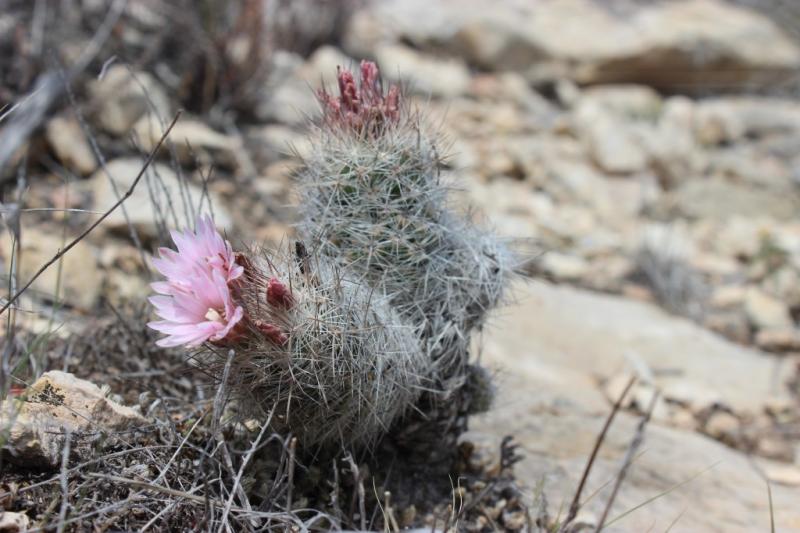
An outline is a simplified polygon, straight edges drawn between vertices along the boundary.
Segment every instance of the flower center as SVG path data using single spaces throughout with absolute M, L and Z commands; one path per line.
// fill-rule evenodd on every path
M 222 322 L 222 315 L 216 310 L 210 307 L 205 315 L 205 318 L 210 321 L 217 322 Z

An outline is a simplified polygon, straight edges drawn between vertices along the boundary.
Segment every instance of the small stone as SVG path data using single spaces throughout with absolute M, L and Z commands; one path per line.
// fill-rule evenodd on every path
M 668 421 L 671 426 L 692 431 L 696 430 L 698 425 L 697 420 L 690 410 L 672 405 L 672 407 Z
M 714 289 L 709 302 L 712 307 L 719 309 L 733 309 L 741 307 L 744 303 L 747 294 L 747 290 L 744 286 L 738 285 L 724 285 Z
M 33 292 L 53 301 L 57 300 L 84 310 L 89 310 L 94 306 L 100 296 L 99 271 L 96 264 L 94 247 L 82 241 L 77 244 L 62 257 L 60 267 L 56 264 L 42 273 L 32 285 Z M 60 238 L 57 232 L 46 233 L 38 229 L 30 228 L 23 228 L 21 238 L 22 249 L 19 266 L 20 281 L 27 281 L 72 238 L 68 235 L 65 240 Z M 0 257 L 4 258 L 7 264 L 11 256 L 12 241 L 8 233 L 4 232 L 0 237 Z
M 793 327 L 785 327 L 781 328 L 775 328 L 763 329 L 757 332 L 755 339 L 756 345 L 767 351 L 776 352 L 783 352 L 800 351 L 800 330 Z
M 392 44 L 379 47 L 375 52 L 375 56 L 382 69 L 383 75 L 389 80 L 396 82 L 407 82 L 411 91 L 427 96 L 451 98 L 464 94 L 468 89 L 470 81 L 469 71 L 464 63 L 457 59 L 440 59 L 422 54 L 408 47 L 397 44 Z
M 94 116 L 99 126 L 110 133 L 120 136 L 126 135 L 140 118 L 147 113 L 154 113 L 158 120 L 169 122 L 172 117 L 172 109 L 163 87 L 148 73 L 131 71 L 128 67 L 120 64 L 108 69 L 102 79 L 94 81 L 89 85 L 89 91 L 95 111 Z
M 48 142 L 59 160 L 64 166 L 82 176 L 88 175 L 97 168 L 97 159 L 77 120 L 58 115 L 47 123 L 45 134 Z
M 227 168 L 236 168 L 238 163 L 237 144 L 234 138 L 215 131 L 199 120 L 181 119 L 174 126 L 166 142 L 174 148 L 176 156 L 181 163 L 186 165 L 198 163 L 208 166 Z M 141 118 L 134 126 L 133 130 L 137 136 L 138 146 L 145 154 L 153 150 L 162 136 L 164 130 L 161 122 L 149 115 Z M 166 146 L 161 149 L 166 150 Z
M 648 162 L 647 154 L 627 122 L 612 116 L 609 112 L 594 103 L 581 103 L 575 113 L 575 117 L 579 134 L 595 163 L 603 170 L 611 174 L 628 174 L 644 170 Z
M 486 506 L 485 511 L 485 515 L 492 520 L 497 521 L 505 508 L 507 504 L 507 499 L 500 499 L 490 506 Z
M 22 533 L 28 530 L 30 524 L 30 520 L 24 512 L 22 513 L 0 510 L 0 533 Z
M 502 522 L 508 531 L 518 531 L 523 529 L 527 522 L 525 513 L 521 511 L 507 511 L 507 510 L 502 513 Z
M 710 416 L 705 425 L 705 433 L 716 439 L 731 443 L 735 442 L 737 434 L 739 433 L 741 425 L 739 419 L 732 414 L 724 411 L 716 411 Z
M 751 340 L 751 336 L 750 325 L 744 313 L 736 310 L 731 311 L 715 312 L 708 315 L 703 318 L 703 324 L 709 329 L 733 341 L 743 344 L 748 344 Z
M 541 260 L 541 270 L 547 275 L 558 281 L 574 281 L 579 280 L 587 274 L 589 267 L 588 263 L 582 257 L 555 252 L 547 252 Z
M 789 463 L 794 462 L 795 454 L 792 444 L 786 439 L 775 436 L 769 436 L 758 440 L 756 453 L 761 456 L 766 458 Z
M 586 531 L 592 531 L 596 529 L 598 519 L 596 515 L 590 511 L 585 509 L 580 509 L 570 525 L 569 530 L 568 528 L 569 533 L 576 533 Z
M 412 504 L 401 511 L 400 516 L 400 523 L 401 527 L 409 527 L 413 524 L 415 520 L 417 515 L 417 511 L 416 507 Z
M 182 182 L 170 167 L 160 164 L 151 164 L 129 199 L 123 204 L 125 211 L 121 207 L 112 212 L 103 223 L 103 227 L 121 233 L 128 234 L 128 219 L 142 237 L 155 238 L 159 229 L 156 223 L 159 215 L 151 197 L 151 192 L 161 206 L 162 215 L 168 217 L 168 221 L 176 220 L 180 223 L 195 219 L 196 209 L 184 205 L 181 188 L 185 188 L 188 197 L 196 201 L 205 197 L 214 207 L 215 223 L 218 228 L 225 230 L 232 230 L 232 220 L 220 196 L 213 191 L 204 192 L 200 186 L 186 181 Z M 115 204 L 118 198 L 125 193 L 141 170 L 143 163 L 140 158 L 120 158 L 109 162 L 104 168 L 99 170 L 86 182 L 86 186 L 93 195 L 95 209 L 104 210 Z M 116 193 L 110 182 L 109 175 L 116 185 Z M 169 213 L 170 205 L 174 212 L 175 218 Z M 171 205 L 166 202 L 168 198 L 172 199 Z
M 686 407 L 695 416 L 712 407 L 723 403 L 722 398 L 710 389 L 699 384 L 680 380 L 676 380 L 668 383 L 663 387 L 662 393 L 665 399 L 669 401 Z
M 764 409 L 766 413 L 773 417 L 780 417 L 793 414 L 796 404 L 792 398 L 788 397 L 774 397 L 769 399 L 765 402 Z
M 788 307 L 781 301 L 770 296 L 758 288 L 752 287 L 747 292 L 744 304 L 746 314 L 751 324 L 758 328 L 792 328 L 793 322 Z
M 782 485 L 789 486 L 800 486 L 800 467 L 794 465 L 776 464 L 764 465 L 764 470 L 767 477 L 771 482 Z
M 22 393 L 21 398 L 11 397 L 4 402 L 0 414 L 0 428 L 8 432 L 7 447 L 10 451 L 10 460 L 22 466 L 45 469 L 58 467 L 62 460 L 62 449 L 69 434 L 71 452 L 77 457 L 85 459 L 93 453 L 91 442 L 103 434 L 111 435 L 116 432 L 143 425 L 147 421 L 136 410 L 119 404 L 108 398 L 97 385 L 61 371 L 48 371 Z

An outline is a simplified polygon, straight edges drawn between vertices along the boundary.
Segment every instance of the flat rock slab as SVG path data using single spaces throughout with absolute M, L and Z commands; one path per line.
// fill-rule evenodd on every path
M 491 361 L 496 361 L 501 367 L 526 369 L 531 375 L 547 376 L 550 381 L 570 385 L 569 375 L 577 373 L 587 378 L 604 379 L 623 374 L 651 374 L 654 382 L 667 395 L 686 402 L 720 403 L 740 414 L 759 414 L 769 402 L 786 395 L 784 383 L 792 371 L 789 364 L 758 351 L 737 345 L 687 320 L 670 315 L 653 305 L 538 281 L 518 285 L 513 292 L 518 303 L 504 310 L 495 320 L 485 342 L 485 350 Z
M 629 532 L 664 531 L 677 519 L 672 531 L 713 532 L 736 532 L 769 531 L 769 503 L 766 483 L 746 456 L 707 437 L 691 432 L 650 424 L 646 430 L 645 439 L 609 514 L 610 520 L 656 497 L 604 530 Z M 548 413 L 541 404 L 527 404 L 520 390 L 516 390 L 514 396 L 519 399 L 513 406 L 498 409 L 473 425 L 477 439 L 490 435 L 494 447 L 502 435 L 513 434 L 525 458 L 515 467 L 517 476 L 531 491 L 542 481 L 551 514 L 566 513 L 604 418 L 593 414 L 565 412 L 557 408 L 559 397 L 554 397 Z M 597 492 L 583 507 L 594 518 L 601 515 L 609 496 L 611 487 L 639 421 L 628 413 L 619 413 L 593 467 L 582 500 Z M 772 484 L 772 495 L 777 531 L 800 531 L 800 487 Z M 762 466 L 769 467 L 773 464 L 762 461 Z
M 757 409 L 778 389 L 772 357 L 734 345 L 687 321 L 669 315 L 650 305 L 534 281 L 516 288 L 518 302 L 495 320 L 484 341 L 484 362 L 499 369 L 499 393 L 494 410 L 472 421 L 472 439 L 488 441 L 494 449 L 503 435 L 514 435 L 526 458 L 516 466 L 518 478 L 532 490 L 542 481 L 552 514 L 565 513 L 610 406 L 599 391 L 595 376 L 619 374 L 637 360 L 651 369 L 662 386 L 696 386 L 741 409 Z M 645 440 L 610 513 L 612 519 L 658 495 L 664 494 L 614 523 L 607 531 L 666 531 L 674 520 L 673 531 L 702 531 L 737 532 L 769 530 L 769 506 L 766 483 L 748 456 L 695 432 L 652 424 L 647 427 Z M 585 504 L 584 512 L 600 517 L 613 481 L 636 429 L 638 418 L 622 411 L 615 421 L 590 476 L 583 498 L 600 491 Z M 777 531 L 800 531 L 800 489 L 793 483 L 773 483 L 772 487 Z M 788 465 L 758 459 L 758 465 L 767 472 Z

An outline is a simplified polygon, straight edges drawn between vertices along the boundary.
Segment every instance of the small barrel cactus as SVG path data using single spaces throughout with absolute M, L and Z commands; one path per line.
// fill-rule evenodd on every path
M 440 392 L 446 397 L 465 380 L 471 333 L 484 323 L 487 312 L 499 303 L 513 267 L 512 256 L 495 236 L 481 230 L 449 209 L 447 198 L 448 188 L 439 175 L 442 164 L 437 148 L 436 137 L 426 130 L 418 115 L 405 105 L 396 86 L 384 91 L 374 63 L 361 62 L 359 82 L 349 71 L 339 71 L 339 97 L 323 92 L 319 93 L 324 112 L 313 139 L 316 146 L 297 175 L 303 198 L 302 234 L 324 255 L 351 271 L 388 298 L 401 317 L 417 329 L 424 350 L 434 365 L 433 377 L 439 381 Z
M 323 444 L 370 445 L 415 402 L 423 388 L 428 365 L 415 332 L 400 321 L 395 312 L 368 287 L 343 277 L 335 268 L 306 256 L 298 257 L 255 250 L 234 253 L 206 218 L 199 222 L 197 232 L 172 233 L 178 252 L 163 247 L 153 265 L 168 279 L 153 286 L 160 295 L 150 298 L 162 320 L 149 326 L 168 335 L 158 343 L 163 346 L 197 346 L 206 342 L 212 348 L 200 359 L 211 372 L 221 376 L 228 349 L 234 350 L 230 376 L 241 409 L 263 418 L 270 414 L 274 430 L 295 434 L 306 447 Z
M 172 232 L 178 251 L 162 248 L 154 265 L 167 279 L 152 286 L 160 294 L 150 299 L 162 319 L 149 325 L 168 336 L 158 342 L 164 346 L 206 346 L 210 373 L 221 374 L 227 360 L 211 353 L 233 353 L 230 376 L 242 405 L 270 418 L 274 430 L 295 434 L 303 445 L 369 445 L 391 432 L 393 442 L 408 449 L 437 448 L 451 454 L 450 443 L 459 435 L 467 414 L 488 408 L 492 390 L 489 374 L 470 362 L 470 340 L 502 298 L 514 266 L 513 255 L 492 235 L 450 210 L 435 139 L 406 104 L 396 86 L 384 91 L 375 64 L 362 61 L 358 81 L 350 71 L 339 71 L 339 96 L 320 92 L 323 115 L 312 136 L 316 146 L 296 176 L 303 196 L 300 232 L 312 251 L 310 255 L 300 243 L 294 252 L 270 253 L 259 250 L 234 251 L 205 218 L 199 222 L 197 232 Z

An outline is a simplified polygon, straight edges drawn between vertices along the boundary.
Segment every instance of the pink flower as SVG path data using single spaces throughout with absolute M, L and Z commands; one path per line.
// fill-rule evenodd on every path
M 210 217 L 201 217 L 197 224 L 197 232 L 193 233 L 188 229 L 181 233 L 177 231 L 172 231 L 171 236 L 178 249 L 177 252 L 168 248 L 163 247 L 159 249 L 160 258 L 152 260 L 154 267 L 167 278 L 167 282 L 157 282 L 152 285 L 153 289 L 160 294 L 170 294 L 174 291 L 188 288 L 187 272 L 192 272 L 196 264 L 204 265 L 213 270 L 218 270 L 228 282 L 237 279 L 242 275 L 244 270 L 242 266 L 236 264 L 235 256 L 229 243 L 222 238 L 214 227 Z
M 342 126 L 360 133 L 377 134 L 384 126 L 398 122 L 400 115 L 400 93 L 397 87 L 392 85 L 384 95 L 378 68 L 374 62 L 362 61 L 360 65 L 360 79 L 358 84 L 351 71 L 339 69 L 337 78 L 340 96 L 336 97 L 323 90 L 318 93 L 327 123 L 331 125 Z
M 160 258 L 152 260 L 155 268 L 166 277 L 165 281 L 153 283 L 152 287 L 159 295 L 149 299 L 156 309 L 156 314 L 164 320 L 149 323 L 148 327 L 168 335 L 156 343 L 160 346 L 197 346 L 207 341 L 217 342 L 229 337 L 234 327 L 243 317 L 243 308 L 236 305 L 231 294 L 229 284 L 243 274 L 243 267 L 237 264 L 230 244 L 217 233 L 210 219 L 206 217 L 199 220 L 197 232 L 171 232 L 172 237 L 179 251 L 163 248 L 159 250 Z

